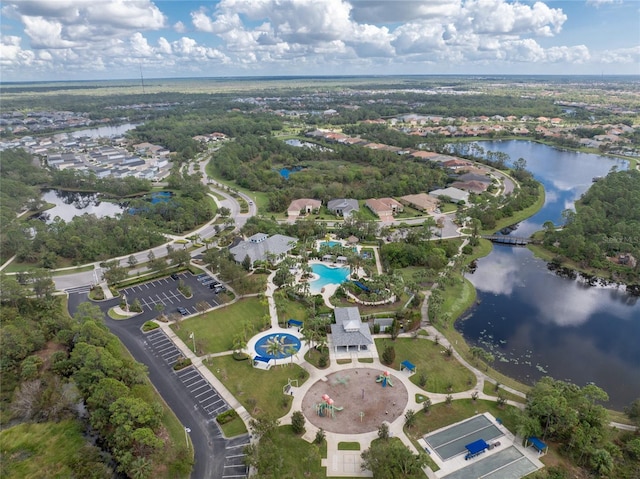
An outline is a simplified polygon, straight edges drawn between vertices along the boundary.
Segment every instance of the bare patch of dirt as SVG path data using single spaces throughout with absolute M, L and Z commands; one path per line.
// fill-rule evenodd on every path
M 381 383 L 376 382 L 376 378 L 384 372 L 380 370 L 365 368 L 358 368 L 338 372 L 328 375 L 325 381 L 321 380 L 312 385 L 303 399 L 302 412 L 310 423 L 329 432 L 348 434 L 358 434 L 377 430 L 383 421 L 392 422 L 404 412 L 408 399 L 408 391 L 400 379 L 392 374 L 390 378 L 393 386 L 382 387 Z M 324 401 L 322 397 L 326 393 L 334 402 L 334 406 L 344 408 L 340 411 L 334 411 L 334 418 L 329 415 L 319 416 L 316 411 L 316 405 Z

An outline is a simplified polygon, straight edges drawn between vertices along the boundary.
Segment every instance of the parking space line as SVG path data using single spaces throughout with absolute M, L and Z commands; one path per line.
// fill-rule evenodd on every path
M 160 355 L 164 358 L 168 356 L 173 355 L 180 354 L 180 353 L 177 349 L 173 348 L 172 350 L 167 352 L 163 354 Z
M 189 389 L 189 390 L 192 394 L 196 392 L 195 391 L 202 389 L 204 387 L 210 388 L 210 386 L 206 381 L 205 384 L 202 385 L 198 387 L 193 389 Z
M 205 385 L 208 384 L 204 379 L 201 378 L 195 381 L 190 384 L 186 384 L 186 382 L 184 382 L 190 392 L 193 392 L 193 389 L 191 389 L 192 387 L 201 383 Z M 202 386 L 198 386 L 197 390 L 198 389 Z
M 198 376 L 199 374 L 198 372 L 192 369 L 193 370 L 188 370 L 185 372 L 181 371 L 177 374 L 178 376 L 181 380 L 185 380 L 185 376 L 189 375 L 190 376 Z
M 195 396 L 196 399 L 203 395 L 204 394 L 205 394 L 209 391 L 205 391 Z
M 239 447 L 243 447 L 250 444 L 249 442 L 245 443 L 244 443 L 236 445 L 226 446 L 225 449 L 231 449 Z
M 212 395 L 207 397 L 200 400 L 199 401 L 200 404 L 202 404 L 206 401 L 207 401 L 212 398 L 218 396 L 216 392 L 214 391 L 210 391 L 214 393 Z M 196 398 L 198 397 L 197 395 Z M 208 406 L 203 406 L 206 407 Z
M 181 357 L 182 355 L 181 353 L 177 352 L 177 353 L 171 356 L 164 358 L 164 360 L 168 363 L 172 365 L 177 361 L 177 359 Z
M 155 350 L 157 353 L 161 353 L 167 350 L 168 349 L 173 349 L 175 350 L 176 348 L 174 344 L 168 344 L 167 346 L 163 345 L 160 347 L 156 347 Z
M 225 459 L 231 459 L 239 457 L 243 457 L 246 455 L 244 454 L 237 454 L 239 455 L 225 456 Z

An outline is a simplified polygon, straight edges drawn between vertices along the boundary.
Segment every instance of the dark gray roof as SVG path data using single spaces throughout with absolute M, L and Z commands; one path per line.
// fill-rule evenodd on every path
M 279 256 L 291 250 L 297 241 L 297 238 L 277 234 L 259 242 L 243 241 L 229 250 L 237 262 L 242 262 L 247 255 L 248 255 L 252 263 L 258 260 L 266 260 L 268 254 L 272 254 Z M 258 234 L 251 237 L 255 240 Z
M 336 324 L 331 324 L 332 342 L 335 347 L 344 346 L 368 346 L 373 344 L 373 339 L 367 323 L 362 323 L 359 311 L 357 307 L 339 307 L 334 310 Z

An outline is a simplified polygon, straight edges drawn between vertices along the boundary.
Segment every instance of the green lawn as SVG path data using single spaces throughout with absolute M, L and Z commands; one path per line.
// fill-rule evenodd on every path
M 58 478 L 73 477 L 70 465 L 75 461 L 81 460 L 82 447 L 87 443 L 82 434 L 82 427 L 79 421 L 69 420 L 55 423 L 51 422 L 43 423 L 25 423 L 0 431 L 0 448 L 2 455 L 1 476 L 5 479 L 21 479 Z
M 288 319 L 295 319 L 300 321 L 304 321 L 308 319 L 308 312 L 304 305 L 296 301 L 287 298 L 284 294 L 276 293 L 275 298 L 279 322 L 283 327 Z
M 414 384 L 418 385 L 421 373 L 426 373 L 427 379 L 425 390 L 431 392 L 438 393 L 461 392 L 472 388 L 475 384 L 475 376 L 452 357 L 448 357 L 441 352 L 445 349 L 440 345 L 436 345 L 432 340 L 416 338 L 400 338 L 395 341 L 383 338 L 375 340 L 377 349 L 381 356 L 388 343 L 395 347 L 395 360 L 391 367 L 399 370 L 401 361 L 408 360 L 416 366 L 417 372 L 409 378 Z
M 224 424 L 218 424 L 222 430 L 225 437 L 230 438 L 243 434 L 247 433 L 247 429 L 245 423 L 239 416 L 234 419 Z
M 526 399 L 520 396 L 514 394 L 505 390 L 500 387 L 496 392 L 496 385 L 487 381 L 485 381 L 484 385 L 483 392 L 488 395 L 498 397 L 499 394 L 506 399 L 509 400 L 521 403 L 525 403 Z
M 344 450 L 359 451 L 360 449 L 360 443 L 358 442 L 339 442 L 338 445 L 338 450 Z
M 496 418 L 500 418 L 504 425 L 513 433 L 515 430 L 516 407 L 506 405 L 504 409 L 500 409 L 496 402 L 481 400 L 474 401 L 470 399 L 454 400 L 449 406 L 443 403 L 438 404 L 431 407 L 429 414 L 419 411 L 416 412 L 416 425 L 408 430 L 405 428 L 407 435 L 413 442 L 420 449 L 415 441 L 425 435 L 443 427 L 456 423 L 480 413 L 489 412 Z
M 272 447 L 277 450 L 281 458 L 281 468 L 275 477 L 284 478 L 298 478 L 321 479 L 326 478 L 326 469 L 321 466 L 320 460 L 305 460 L 305 458 L 314 458 L 313 448 L 317 448 L 316 458 L 326 457 L 326 442 L 320 446 L 309 443 L 293 433 L 290 425 L 285 425 L 277 428 L 269 434 L 268 438 L 273 442 L 266 447 Z
M 189 337 L 192 332 L 194 334 L 199 354 L 206 354 L 227 351 L 233 349 L 233 338 L 242 332 L 246 324 L 250 324 L 253 331 L 248 335 L 247 339 L 261 329 L 265 324 L 265 315 L 268 315 L 268 307 L 257 298 L 253 297 L 240 300 L 234 304 L 170 325 L 173 330 L 188 346 L 192 346 L 192 341 Z
M 253 368 L 250 360 L 238 361 L 231 356 L 224 356 L 208 359 L 206 364 L 213 373 L 240 402 L 251 415 L 267 414 L 273 417 L 280 417 L 288 413 L 291 403 L 291 397 L 283 394 L 283 387 L 288 383 L 288 379 L 297 379 L 300 386 L 309 377 L 308 373 L 298 365 L 292 364 L 286 359 L 279 361 L 279 365 L 273 366 L 268 370 Z

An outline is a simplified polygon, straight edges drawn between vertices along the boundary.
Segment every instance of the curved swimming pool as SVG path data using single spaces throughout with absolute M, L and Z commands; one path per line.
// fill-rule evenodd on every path
M 330 267 L 324 264 L 319 263 L 311 264 L 312 271 L 319 277 L 310 283 L 310 292 L 313 294 L 318 294 L 324 286 L 331 284 L 335 284 L 339 285 L 347 281 L 350 270 L 349 266 L 334 267 Z
M 262 357 L 273 359 L 281 359 L 289 357 L 293 354 L 300 350 L 301 344 L 300 340 L 296 337 L 287 333 L 272 333 L 264 336 L 257 341 L 254 347 L 257 354 Z

